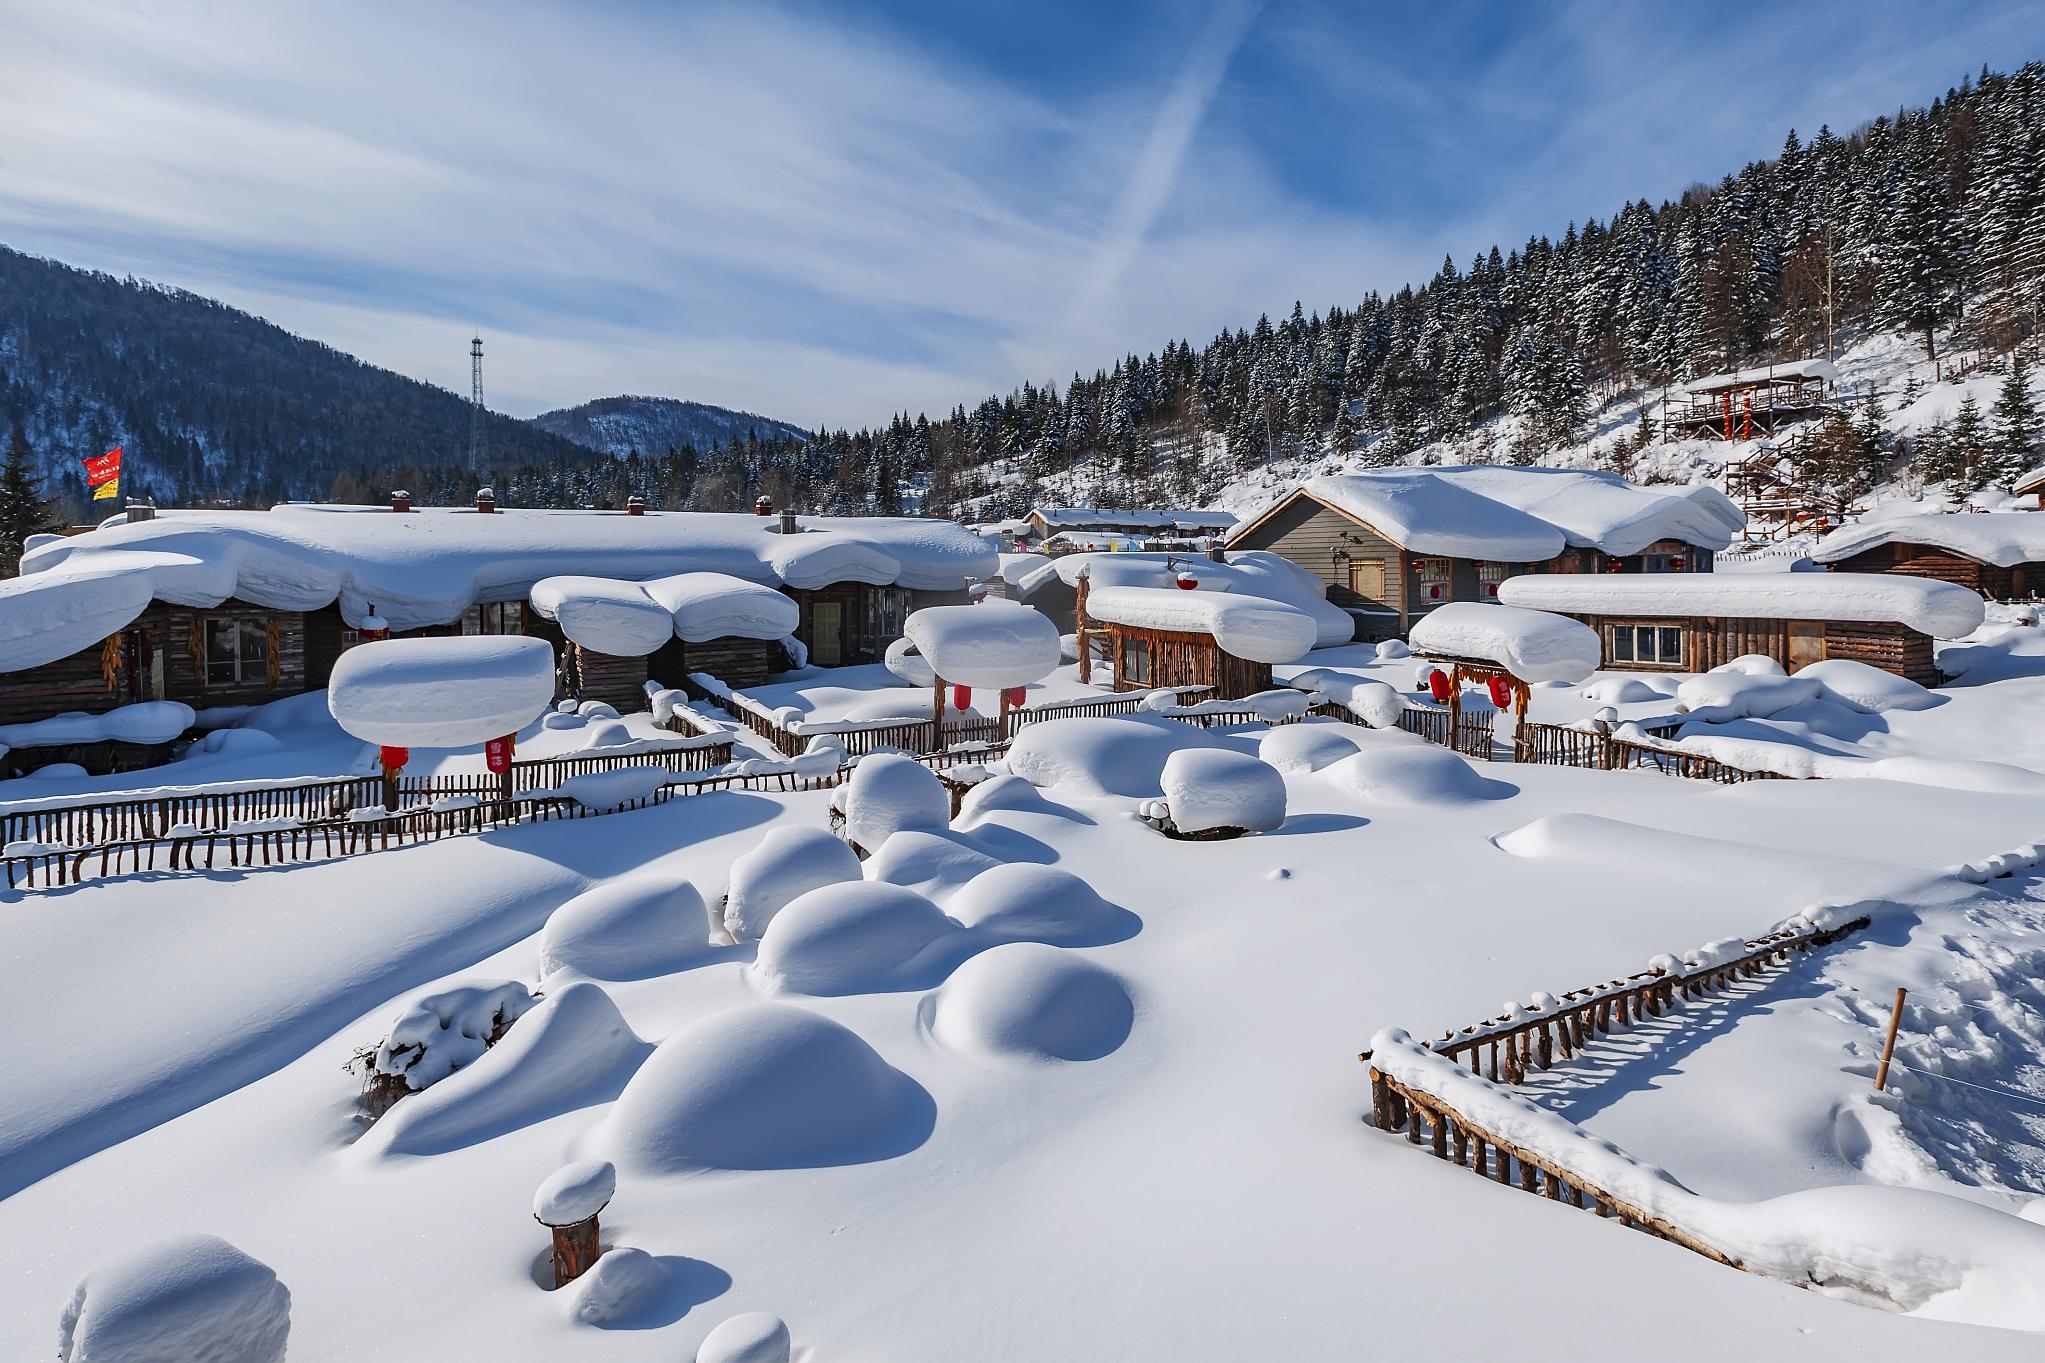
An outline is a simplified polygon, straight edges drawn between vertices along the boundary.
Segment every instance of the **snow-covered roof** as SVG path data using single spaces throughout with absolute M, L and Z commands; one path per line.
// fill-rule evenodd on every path
M 1003 688 L 1024 686 L 1042 679 L 1058 667 L 1061 657 L 1059 633 L 1049 616 L 1027 606 L 993 599 L 979 604 L 929 607 L 911 613 L 904 624 L 904 635 L 937 676 L 952 683 L 976 687 Z
M 1493 662 L 1523 681 L 1577 683 L 1591 675 L 1601 662 L 1601 642 L 1596 632 L 1580 622 L 1544 611 L 1494 603 L 1460 602 L 1440 606 L 1423 617 L 1411 628 L 1410 645 L 1419 654 Z
M 1821 358 L 1803 360 L 1780 362 L 1733 372 L 1703 377 L 1686 383 L 1680 391 L 1687 393 L 1699 393 L 1753 386 L 1775 380 L 1821 379 L 1831 383 L 1838 380 L 1838 369 L 1831 361 Z
M 335 664 L 327 693 L 328 708 L 341 729 L 365 742 L 401 747 L 456 748 L 519 732 L 552 703 L 556 679 L 553 648 L 543 639 L 512 636 L 456 636 L 379 640 L 347 650 Z
M 531 604 L 542 615 L 557 622 L 568 639 L 595 652 L 621 657 L 645 657 L 676 637 L 692 644 L 730 637 L 765 640 L 785 639 L 799 627 L 800 609 L 795 601 L 774 588 L 719 572 L 691 572 L 638 581 L 565 574 L 543 579 L 530 589 Z
M 1981 626 L 1985 608 L 1978 594 L 1954 584 L 1901 575 L 1809 572 L 1758 574 L 1539 574 L 1514 577 L 1499 585 L 1499 602 L 1541 610 L 1588 614 L 1899 623 L 1939 639 L 1960 638 Z
M 2011 488 L 2013 493 L 2019 496 L 2045 492 L 2045 464 L 2026 472 L 2013 481 Z
M 477 602 L 520 600 L 542 579 L 571 573 L 633 581 L 688 572 L 714 572 L 769 586 L 813 588 L 846 581 L 932 590 L 959 589 L 998 570 L 997 551 L 956 522 L 909 518 L 799 518 L 797 535 L 778 534 L 778 518 L 716 513 L 649 512 L 641 516 L 599 511 L 423 509 L 400 515 L 385 508 L 285 505 L 268 512 L 188 511 L 41 544 L 23 557 L 23 578 L 0 584 L 0 673 L 32 667 L 81 650 L 132 622 L 152 600 L 209 609 L 232 597 L 277 610 L 312 610 L 338 601 L 344 619 L 358 627 L 373 606 L 398 631 L 451 622 Z
M 1701 486 L 1646 488 L 1607 472 L 1489 465 L 1378 469 L 1312 478 L 1295 490 L 1360 520 L 1412 553 L 1509 562 L 1544 562 L 1570 545 L 1620 556 L 1635 554 L 1657 541 L 1671 539 L 1713 550 L 1725 548 L 1746 523 L 1738 507 L 1717 490 Z
M 1092 620 L 1136 628 L 1211 635 L 1225 652 L 1251 661 L 1275 664 L 1292 662 L 1315 647 L 1317 632 L 1313 618 L 1301 610 L 1277 601 L 1214 590 L 1127 586 L 1089 587 L 1085 611 Z
M 1355 631 L 1355 622 L 1345 611 L 1325 600 L 1326 584 L 1318 577 L 1272 551 L 1231 552 L 1225 563 L 1186 553 L 1132 552 L 1071 554 L 1052 559 L 1028 573 L 1017 583 L 1018 598 L 1026 602 L 1053 580 L 1075 588 L 1080 577 L 1088 577 L 1094 590 L 1110 586 L 1174 588 L 1179 573 L 1189 573 L 1199 582 L 1201 591 L 1218 591 L 1279 602 L 1307 614 L 1316 625 L 1316 648 L 1349 642 Z
M 1837 562 L 1871 549 L 1891 544 L 1925 544 L 1957 553 L 1984 563 L 2007 567 L 2022 563 L 2045 562 L 2045 511 L 1916 514 L 1860 522 L 1843 527 L 1820 541 L 1810 556 L 1818 563 Z
M 1168 530 L 1190 533 L 1205 531 L 1225 532 L 1237 523 L 1237 516 L 1226 511 L 1206 509 L 1097 508 L 1087 507 L 1035 507 L 1029 515 L 1053 529 L 1145 529 Z

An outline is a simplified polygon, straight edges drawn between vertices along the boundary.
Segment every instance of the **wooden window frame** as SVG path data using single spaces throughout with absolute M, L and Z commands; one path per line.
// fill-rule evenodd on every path
M 206 690 L 231 690 L 270 685 L 270 643 L 266 623 L 259 620 L 234 616 L 208 616 L 201 623 L 201 653 L 198 664 L 202 685 Z M 214 648 L 216 632 L 231 631 L 230 657 L 223 662 L 232 672 L 226 679 L 216 678 Z M 255 646 L 252 654 L 249 650 L 251 640 Z

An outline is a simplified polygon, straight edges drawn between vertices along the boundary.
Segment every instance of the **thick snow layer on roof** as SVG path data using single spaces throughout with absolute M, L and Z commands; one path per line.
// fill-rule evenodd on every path
M 2045 511 L 2000 512 L 1907 515 L 1850 524 L 1822 539 L 1810 555 L 1818 563 L 1837 562 L 1870 549 L 1892 544 L 1925 544 L 1957 553 L 1984 563 L 2007 567 L 2023 563 L 2045 562 Z
M 1313 478 L 1304 485 L 1306 493 L 1363 521 L 1412 552 L 1511 562 L 1543 562 L 1570 546 L 1594 548 L 1612 555 L 1629 556 L 1662 539 L 1672 539 L 1714 550 L 1723 549 L 1744 526 L 1745 516 L 1721 492 L 1700 486 L 1664 490 L 1642 487 L 1616 475 L 1599 471 L 1474 465 L 1374 470 Z
M 998 570 L 997 551 L 963 527 L 948 521 L 908 518 L 803 518 L 798 535 L 777 534 L 778 519 L 738 514 L 508 510 L 486 515 L 458 509 L 422 509 L 406 515 L 369 507 L 286 505 L 267 512 L 187 512 L 44 543 L 23 557 L 24 578 L 0 584 L 0 672 L 36 666 L 84 649 L 130 623 L 153 599 L 208 609 L 232 597 L 277 610 L 312 610 L 337 602 L 346 621 L 358 627 L 374 608 L 398 632 L 452 621 L 477 602 L 521 600 L 539 580 L 567 573 L 638 580 L 669 574 L 714 572 L 769 586 L 814 588 L 845 581 L 930 590 L 959 589 Z
M 1137 628 L 1212 635 L 1225 652 L 1251 661 L 1276 664 L 1294 661 L 1316 646 L 1316 622 L 1304 612 L 1281 602 L 1217 591 L 1151 587 L 1092 587 L 1086 600 L 1087 614 L 1094 620 Z
M 1821 379 L 1835 383 L 1839 376 L 1837 366 L 1823 357 L 1803 360 L 1783 362 L 1699 378 L 1685 384 L 1680 391 L 1687 393 L 1700 393 L 1761 384 L 1773 380 Z
M 1049 617 L 1025 605 L 992 600 L 978 604 L 929 607 L 911 613 L 904 624 L 904 634 L 938 678 L 972 687 L 1006 688 L 1029 685 L 1056 670 L 1061 660 L 1058 630 Z
M 327 696 L 330 713 L 345 732 L 368 743 L 401 747 L 452 748 L 472 745 L 522 730 L 552 704 L 555 681 L 553 648 L 544 640 L 527 637 L 459 636 L 374 641 L 348 649 L 334 665 Z
M 1018 585 L 1019 597 L 1026 601 L 1054 579 L 1074 587 L 1083 575 L 1097 588 L 1115 586 L 1174 588 L 1180 574 L 1190 574 L 1204 591 L 1221 591 L 1244 597 L 1258 597 L 1288 605 L 1311 616 L 1316 628 L 1316 648 L 1349 642 L 1356 624 L 1349 614 L 1325 599 L 1326 583 L 1312 573 L 1272 551 L 1257 550 L 1229 553 L 1226 563 L 1184 553 L 1143 552 L 1123 553 L 1082 553 L 1062 556 L 1027 574 Z
M 567 574 L 543 579 L 532 587 L 529 599 L 540 614 L 559 623 L 566 638 L 593 651 L 623 658 L 650 654 L 674 637 L 693 643 L 728 637 L 775 640 L 787 637 L 798 627 L 800 612 L 795 600 L 774 589 L 723 572 L 688 572 L 638 582 Z
M 1567 617 L 1505 604 L 1456 602 L 1433 609 L 1412 627 L 1410 642 L 1416 652 L 1494 662 L 1524 681 L 1579 683 L 1598 668 L 1602 647 L 1596 631 Z
M 1211 509 L 1131 509 L 1072 507 L 1037 507 L 1030 514 L 1053 528 L 1149 528 L 1186 531 L 1205 530 L 1225 531 L 1237 524 L 1237 517 L 1229 512 Z
M 1508 605 L 1572 613 L 1899 623 L 1940 639 L 1958 639 L 1981 627 L 1984 605 L 1977 594 L 1953 584 L 1894 574 L 1848 574 L 1827 572 L 1768 574 L 1542 574 L 1514 577 L 1499 585 L 1499 601 Z

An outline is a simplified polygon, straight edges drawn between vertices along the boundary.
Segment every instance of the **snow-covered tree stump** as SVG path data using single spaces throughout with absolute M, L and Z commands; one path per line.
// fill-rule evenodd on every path
M 552 1262 L 556 1289 L 585 1274 L 601 1255 L 598 1216 L 614 1195 L 616 1168 L 606 1161 L 581 1161 L 564 1167 L 546 1180 L 535 1193 L 534 1219 L 552 1230 Z

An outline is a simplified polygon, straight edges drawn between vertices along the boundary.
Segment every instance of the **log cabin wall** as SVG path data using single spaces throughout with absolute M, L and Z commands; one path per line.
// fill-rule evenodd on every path
M 1840 657 L 1863 662 L 1931 687 L 1944 680 L 1935 663 L 1934 645 L 1930 637 L 1899 623 L 1691 617 L 1612 616 L 1572 612 L 1571 617 L 1597 630 L 1601 641 L 1601 667 L 1622 671 L 1707 671 L 1745 655 L 1768 656 L 1791 673 L 1811 661 Z M 1684 657 L 1680 663 L 1651 662 L 1615 657 L 1614 636 L 1619 629 L 1679 627 L 1684 631 Z M 1811 652 L 1799 658 L 1799 642 Z
M 728 637 L 697 643 L 674 640 L 654 653 L 649 660 L 650 676 L 664 686 L 679 687 L 689 671 L 708 673 L 733 688 L 744 689 L 765 684 L 771 676 L 785 669 L 787 658 L 781 642 Z
M 649 675 L 647 657 L 620 657 L 596 652 L 577 644 L 569 644 L 569 650 L 580 700 L 607 702 L 622 714 L 647 709 L 649 700 L 643 687 Z
M 1933 642 L 1929 636 L 1898 623 L 1827 622 L 1825 626 L 1824 650 L 1826 658 L 1844 658 L 1862 662 L 1896 674 L 1926 686 L 1935 686 L 1944 679 L 1935 662 Z
M 1089 629 L 1108 638 L 1116 692 L 1145 691 L 1161 688 L 1207 686 L 1213 690 L 1201 699 L 1236 699 L 1272 689 L 1272 667 L 1227 654 L 1211 636 L 1195 633 L 1154 630 L 1098 622 Z M 1133 649 L 1141 649 L 1148 663 L 1148 675 L 1125 675 L 1124 661 Z
M 1830 566 L 1835 572 L 1894 573 L 1945 581 L 1966 587 L 1991 600 L 2008 600 L 2018 596 L 2026 564 L 2011 569 L 1990 564 L 1938 547 L 1913 543 L 1895 543 L 1876 546 Z

